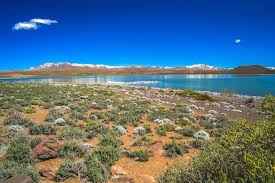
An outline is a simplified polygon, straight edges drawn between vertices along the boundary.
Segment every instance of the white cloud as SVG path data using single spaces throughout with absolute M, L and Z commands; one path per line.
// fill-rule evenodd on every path
M 16 23 L 13 27 L 13 30 L 34 30 L 38 29 L 41 25 L 49 25 L 58 23 L 58 21 L 49 19 L 35 18 L 28 21 L 22 22 L 20 22 Z
M 36 23 L 28 22 L 18 22 L 20 23 L 16 23 L 13 28 L 15 30 L 29 30 L 34 29 L 35 31 L 38 27 Z
M 235 43 L 238 44 L 242 41 L 239 39 L 235 39 Z
M 59 22 L 55 20 L 48 19 L 34 18 L 35 19 L 31 19 L 30 22 L 38 24 L 42 24 L 49 25 L 54 24 Z

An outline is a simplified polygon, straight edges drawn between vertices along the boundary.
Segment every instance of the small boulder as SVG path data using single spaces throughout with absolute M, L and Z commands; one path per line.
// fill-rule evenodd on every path
M 63 118 L 59 118 L 57 119 L 53 122 L 57 125 L 65 125 L 66 122 Z
M 41 140 L 43 141 L 36 146 L 35 147 L 32 152 L 33 157 L 42 160 L 46 160 L 56 158 L 58 155 L 58 150 L 59 150 L 61 146 L 56 139 L 52 138 L 48 138 L 43 140 Z
M 121 135 L 123 135 L 127 133 L 127 131 L 123 126 L 119 125 L 117 127 L 116 125 L 114 129 Z
M 89 118 L 92 120 L 98 120 L 98 119 L 97 115 L 91 114 L 90 114 Z
M 86 143 L 82 144 L 80 146 L 81 151 L 86 153 L 90 151 L 91 151 L 92 148 L 94 148 L 94 146 L 90 144 Z
M 203 130 L 201 130 L 197 132 L 193 135 L 194 138 L 199 139 L 205 140 L 209 140 L 210 137 L 208 133 Z

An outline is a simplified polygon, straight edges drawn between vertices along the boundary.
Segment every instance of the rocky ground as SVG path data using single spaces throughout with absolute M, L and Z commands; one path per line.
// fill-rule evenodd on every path
M 246 120 L 252 122 L 270 117 L 260 109 L 262 98 L 227 94 L 205 93 L 199 93 L 187 90 L 157 89 L 138 87 L 128 87 L 99 85 L 87 86 L 64 85 L 60 86 L 25 84 L 0 84 L 0 154 L 1 162 L 0 169 L 6 167 L 5 163 L 13 161 L 17 163 L 21 161 L 23 157 L 16 157 L 19 147 L 12 147 L 12 140 L 18 136 L 25 136 L 30 146 L 30 156 L 31 162 L 27 164 L 35 172 L 23 173 L 15 169 L 12 165 L 8 166 L 11 170 L 6 172 L 0 170 L 0 182 L 19 175 L 37 175 L 32 181 L 47 182 L 96 182 L 93 178 L 99 175 L 109 182 L 131 182 L 144 183 L 157 182 L 157 177 L 168 167 L 177 162 L 181 162 L 189 166 L 193 158 L 199 154 L 205 145 L 221 135 L 224 129 L 237 120 Z M 102 136 L 113 133 L 119 144 L 109 151 L 103 148 L 99 150 L 103 143 Z M 87 156 L 96 151 L 100 151 L 99 158 L 103 166 L 97 167 L 90 166 Z M 107 153 L 107 159 L 115 154 L 117 149 L 120 155 L 109 164 L 105 162 L 102 154 Z M 89 173 L 90 169 L 100 172 L 92 177 Z M 98 178 L 98 182 L 104 182 Z M 9 153 L 14 153 L 12 157 Z

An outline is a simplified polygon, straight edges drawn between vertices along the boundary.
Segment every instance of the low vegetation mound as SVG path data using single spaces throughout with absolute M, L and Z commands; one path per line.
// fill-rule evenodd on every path
M 193 162 L 191 167 L 187 168 L 185 166 L 177 165 L 170 168 L 161 175 L 158 181 L 161 183 L 170 183 L 215 182 L 274 182 L 275 172 L 275 120 L 271 121 L 254 123 L 249 123 L 245 121 L 236 122 L 233 126 L 229 128 L 225 134 L 207 147 L 202 152 Z

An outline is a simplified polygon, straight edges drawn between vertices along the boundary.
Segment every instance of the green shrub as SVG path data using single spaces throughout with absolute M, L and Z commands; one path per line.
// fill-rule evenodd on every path
M 85 131 L 87 132 L 87 136 L 88 138 L 92 138 L 103 132 L 105 131 L 103 130 L 105 130 L 103 125 L 101 121 L 97 120 L 98 121 L 87 121 L 85 124 Z
M 174 139 L 172 142 L 164 145 L 163 148 L 166 152 L 166 155 L 169 157 L 175 157 L 179 155 L 183 155 L 186 151 L 187 152 L 186 148 L 181 144 L 177 144 Z
M 206 94 L 197 92 L 187 89 L 185 90 L 176 91 L 176 94 L 183 97 L 189 97 L 193 98 L 197 100 L 206 101 L 214 101 L 214 99 L 210 96 Z
M 153 141 L 152 137 L 148 135 L 143 135 L 145 136 L 138 136 L 136 137 L 131 145 L 134 146 L 140 146 L 149 145 L 153 143 Z
M 71 127 L 67 126 L 69 127 L 65 127 L 60 131 L 58 133 L 58 137 L 61 139 L 70 140 L 74 139 L 78 140 L 81 139 L 86 138 L 87 135 L 84 130 L 78 127 Z
M 27 138 L 22 136 L 17 136 L 19 137 L 16 137 L 11 141 L 7 150 L 7 160 L 17 162 L 15 163 L 22 164 L 29 164 L 32 162 L 31 153 L 31 147 L 29 142 Z
M 194 148 L 202 149 L 206 146 L 207 142 L 204 140 L 199 139 L 195 139 L 191 141 L 190 145 Z
M 120 153 L 120 149 L 115 147 L 115 146 L 108 145 L 106 146 L 99 146 L 93 153 L 101 163 L 105 165 L 106 167 L 110 167 L 110 166 L 114 165 L 114 164 L 118 159 L 119 161 Z
M 61 149 L 59 149 L 58 153 L 60 157 L 81 157 L 84 153 L 80 146 L 78 142 L 74 141 L 67 141 L 69 142 L 65 142 Z
M 185 128 L 182 128 L 182 129 L 178 131 L 178 133 L 184 136 L 191 137 L 192 137 L 195 132 L 196 131 L 192 128 L 187 128 L 189 127 Z
M 148 151 L 143 149 L 139 149 L 141 150 L 135 150 L 137 151 L 130 152 L 128 156 L 131 158 L 133 158 L 137 161 L 139 161 L 144 162 L 149 160 L 149 156 L 150 156 Z
M 24 112 L 28 114 L 35 113 L 36 112 L 34 107 L 30 106 L 31 107 L 26 107 L 24 110 Z
M 262 108 L 264 111 L 271 112 L 274 116 L 275 112 L 275 96 L 269 95 L 267 95 L 264 99 L 262 103 Z
M 109 173 L 107 169 L 104 164 L 101 163 L 98 159 L 97 155 L 93 153 L 90 154 L 90 155 L 86 157 L 85 161 L 86 169 L 86 175 L 91 183 L 103 183 L 107 181 L 109 176 Z
M 102 146 L 112 146 L 116 148 L 119 148 L 121 144 L 121 142 L 117 136 L 115 132 L 111 131 L 110 131 L 108 132 L 107 132 L 101 136 L 99 145 Z
M 159 182 L 180 183 L 211 182 L 274 182 L 275 173 L 274 169 L 275 161 L 275 120 L 271 121 L 253 123 L 251 123 L 244 121 L 237 122 L 230 127 L 221 137 L 211 144 L 209 144 L 193 162 L 191 167 L 179 166 L 170 168 L 159 177 Z
M 166 136 L 167 129 L 166 129 L 164 125 L 160 125 L 156 130 L 156 133 L 161 136 Z
M 30 176 L 32 179 L 34 183 L 38 183 L 40 178 L 39 174 L 31 165 L 27 164 L 21 164 L 13 161 L 3 160 L 1 161 L 0 162 L 0 182 L 6 182 L 4 181 L 11 177 L 16 176 L 22 175 L 23 176 Z
M 71 160 L 65 159 L 63 163 L 60 166 L 56 174 L 56 181 L 63 181 L 71 177 L 77 176 L 78 172 L 75 172 L 74 169 L 74 162 Z
M 39 125 L 32 125 L 32 127 L 30 129 L 30 134 L 34 135 L 38 135 L 42 134 L 47 135 L 52 135 L 56 133 L 56 132 L 55 128 L 51 125 L 47 124 L 41 124 Z
M 7 117 L 4 121 L 4 124 L 7 125 L 19 125 L 23 126 L 28 127 L 32 125 L 31 121 L 25 118 L 23 114 L 17 111 L 13 111 L 9 112 Z

